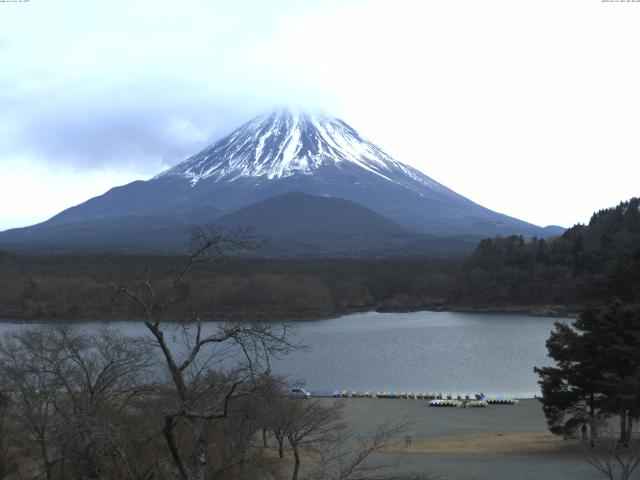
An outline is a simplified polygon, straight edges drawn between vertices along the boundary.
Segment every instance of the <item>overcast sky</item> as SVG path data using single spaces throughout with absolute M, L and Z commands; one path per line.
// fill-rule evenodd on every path
M 189 156 L 255 115 L 282 104 L 319 108 L 343 119 L 395 157 L 484 206 L 541 225 L 587 222 L 592 212 L 640 194 L 640 4 L 586 0 L 446 0 L 386 1 L 278 0 L 140 1 L 32 0 L 24 3 L 0 2 L 0 230 L 40 222 L 63 209 L 135 179 L 147 179 Z

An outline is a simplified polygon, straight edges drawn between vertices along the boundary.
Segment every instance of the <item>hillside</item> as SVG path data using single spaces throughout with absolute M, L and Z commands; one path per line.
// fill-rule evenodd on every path
M 413 233 L 380 215 L 351 201 L 335 198 L 314 196 L 300 192 L 293 192 L 274 197 L 231 213 L 215 220 L 214 224 L 227 229 L 240 228 L 250 228 L 258 235 L 273 238 L 309 237 L 318 236 L 385 235 L 407 235 Z
M 326 115 L 297 111 L 279 110 L 254 118 L 208 147 L 147 181 L 137 181 L 113 188 L 104 194 L 72 207 L 37 225 L 0 232 L 0 248 L 25 251 L 100 251 L 177 253 L 188 245 L 187 229 L 195 224 L 204 225 L 245 208 L 292 192 L 352 202 L 415 234 L 445 237 L 480 237 L 519 234 L 526 238 L 543 237 L 564 232 L 561 227 L 541 227 L 488 209 L 455 192 L 407 164 L 397 161 L 342 120 Z M 405 244 L 396 240 L 381 250 L 366 246 L 365 250 L 375 256 L 408 250 L 414 255 L 419 249 L 410 235 Z M 371 221 L 370 213 L 361 221 L 344 222 L 342 226 L 346 231 L 336 231 L 336 242 L 340 235 L 358 235 L 375 241 L 368 229 L 356 232 L 355 227 Z M 326 221 L 326 216 L 315 217 L 295 214 L 312 231 Z M 351 245 L 343 242 L 337 250 L 330 248 L 316 251 L 316 255 L 344 255 Z M 446 255 L 449 249 L 446 241 L 428 242 L 430 247 L 442 246 L 444 250 L 434 252 L 436 256 Z M 280 228 L 295 229 L 297 225 L 279 221 Z M 311 253 L 313 245 L 302 242 L 302 251 Z M 350 253 L 358 257 L 363 253 L 358 248 Z M 271 204 L 267 203 L 262 205 L 262 213 Z M 319 224 L 315 228 L 310 225 L 314 220 Z
M 633 272 L 629 265 L 638 265 L 637 259 L 640 255 L 640 199 L 634 198 L 617 206 L 594 213 L 588 225 L 579 224 L 567 230 L 562 236 L 548 239 L 534 239 L 529 242 L 518 236 L 483 240 L 469 258 L 463 261 L 451 301 L 477 305 L 538 304 L 581 304 L 587 301 L 618 295 L 628 287 L 627 281 Z M 617 279 L 613 285 L 612 278 Z

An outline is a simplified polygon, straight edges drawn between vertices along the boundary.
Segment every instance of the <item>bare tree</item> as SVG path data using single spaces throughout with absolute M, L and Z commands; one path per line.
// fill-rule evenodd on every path
M 284 433 L 279 431 L 277 427 L 283 423 L 278 422 L 283 398 L 283 392 L 286 384 L 283 378 L 273 375 L 269 369 L 263 375 L 258 378 L 253 396 L 256 409 L 255 414 L 260 424 L 261 438 L 261 444 L 263 448 L 268 448 L 268 433 L 273 433 L 279 445 L 279 459 L 284 457 L 283 451 Z
M 123 422 L 131 413 L 131 403 L 145 388 L 143 377 L 152 359 L 150 348 L 136 339 L 103 328 L 93 336 L 80 334 L 67 326 L 63 327 L 32 329 L 6 337 L 0 343 L 0 372 L 9 408 L 10 419 L 16 427 L 13 432 L 17 445 L 20 438 L 27 444 L 29 439 L 34 439 L 38 446 L 42 473 L 47 479 L 95 477 L 97 471 L 109 471 L 119 478 L 145 478 L 138 471 L 138 462 L 131 462 Z
M 0 391 L 0 479 L 4 478 L 8 470 L 8 462 L 7 453 L 5 449 L 5 439 L 7 434 L 6 423 L 7 413 L 9 405 L 9 398 L 4 393 Z
M 102 328 L 90 336 L 79 333 L 69 326 L 61 326 L 43 331 L 43 360 L 52 374 L 56 375 L 64 388 L 64 394 L 56 399 L 55 407 L 60 420 L 56 433 L 56 442 L 59 452 L 59 474 L 63 479 L 65 475 L 94 476 L 94 472 L 108 469 L 121 478 L 139 478 L 146 467 L 139 468 L 140 462 L 132 461 L 127 448 L 122 424 L 134 407 L 133 402 L 148 399 L 153 381 L 151 366 L 155 357 L 152 348 L 142 339 L 126 335 L 108 328 Z
M 227 322 L 204 326 L 199 313 L 191 310 L 184 304 L 183 320 L 177 325 L 169 324 L 164 317 L 166 311 L 175 315 L 188 289 L 184 281 L 185 277 L 200 262 L 212 256 L 220 256 L 231 250 L 253 248 L 256 242 L 241 235 L 235 236 L 204 228 L 196 228 L 192 233 L 194 244 L 193 251 L 177 271 L 170 286 L 163 291 L 157 291 L 149 275 L 145 281 L 128 285 L 109 285 L 115 298 L 123 296 L 138 305 L 146 327 L 162 354 L 168 375 L 166 394 L 170 397 L 171 406 L 165 413 L 162 431 L 179 476 L 183 480 L 204 480 L 208 466 L 208 448 L 211 422 L 229 417 L 231 399 L 245 395 L 255 388 L 255 378 L 264 369 L 269 368 L 269 357 L 291 350 L 292 346 L 286 339 L 287 326 L 275 327 L 269 324 L 254 324 Z M 188 440 L 182 438 L 181 431 L 188 432 Z
M 56 375 L 63 385 L 66 394 L 64 404 L 58 404 L 59 410 L 67 415 L 80 413 L 89 414 L 103 408 L 122 410 L 137 395 L 151 388 L 151 368 L 155 360 L 154 350 L 141 338 L 125 335 L 110 328 L 102 328 L 90 335 L 80 334 L 69 326 L 59 326 L 42 331 L 43 349 L 40 353 L 50 372 Z
M 0 343 L 0 366 L 2 390 L 6 392 L 12 415 L 18 426 L 29 433 L 38 446 L 41 468 L 47 480 L 53 480 L 53 468 L 58 459 L 58 452 L 54 451 L 53 435 L 57 413 L 55 406 L 64 389 L 62 382 L 50 369 L 42 353 L 45 349 L 43 336 L 36 331 L 28 330 L 22 333 L 6 336 Z
M 397 465 L 391 465 L 376 461 L 373 457 L 406 432 L 410 425 L 407 419 L 379 425 L 371 432 L 366 434 L 357 434 L 350 429 L 342 425 L 333 432 L 333 441 L 325 443 L 324 447 L 315 451 L 312 466 L 313 471 L 309 477 L 310 480 L 375 480 L 426 479 L 427 475 L 411 472 L 403 473 L 397 472 Z
M 283 446 L 279 438 L 287 439 L 295 459 L 291 476 L 292 480 L 303 478 L 302 460 L 307 459 L 303 477 L 312 480 L 360 480 L 427 479 L 426 475 L 420 475 L 413 472 L 399 473 L 396 465 L 384 464 L 373 457 L 408 430 L 410 424 L 406 419 L 379 425 L 370 433 L 359 434 L 348 428 L 343 421 L 342 404 L 338 403 L 328 404 L 323 400 L 291 399 L 281 393 L 272 399 L 267 407 L 271 422 L 270 427 L 279 443 L 278 447 L 281 453 Z
M 300 472 L 302 449 L 309 450 L 317 449 L 333 440 L 332 435 L 341 425 L 342 405 L 337 403 L 326 406 L 316 400 L 301 399 L 297 398 L 288 400 L 287 406 L 283 411 L 286 415 L 287 420 L 283 429 L 294 456 L 294 465 L 291 480 L 298 480 Z
M 587 463 L 593 467 L 604 476 L 610 480 L 628 480 L 640 464 L 640 441 L 636 438 L 631 438 L 626 446 L 623 442 L 618 441 L 614 433 L 610 431 L 610 435 L 600 437 L 595 446 L 585 444 L 583 448 Z
M 268 374 L 261 378 L 259 394 L 260 400 L 259 416 L 261 420 L 262 446 L 268 448 L 267 437 L 267 432 L 271 432 L 277 444 L 279 458 L 284 459 L 284 444 L 290 420 L 290 401 L 285 395 L 286 383 L 284 379 Z

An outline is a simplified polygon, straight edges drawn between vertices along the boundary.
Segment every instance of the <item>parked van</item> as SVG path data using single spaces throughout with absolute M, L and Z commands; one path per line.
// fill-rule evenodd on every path
M 311 398 L 311 394 L 307 391 L 304 389 L 300 387 L 294 387 L 290 389 L 289 398 L 303 398 L 307 399 Z

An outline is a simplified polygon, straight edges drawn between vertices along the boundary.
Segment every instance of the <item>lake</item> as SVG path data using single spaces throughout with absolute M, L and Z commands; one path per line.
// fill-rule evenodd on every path
M 305 351 L 296 352 L 274 362 L 273 367 L 274 372 L 289 375 L 292 380 L 303 379 L 308 389 L 317 393 L 327 393 L 336 389 L 414 391 L 470 394 L 481 392 L 492 395 L 502 394 L 519 397 L 531 397 L 540 392 L 532 367 L 550 364 L 545 345 L 555 321 L 567 322 L 571 320 L 512 314 L 441 312 L 380 313 L 366 312 L 324 320 L 290 322 L 294 332 L 294 340 L 309 346 Z M 132 334 L 145 334 L 145 328 L 141 323 L 127 322 L 114 322 L 112 326 Z M 22 324 L 0 323 L 0 333 L 27 328 Z M 96 323 L 84 323 L 82 329 L 98 328 Z

